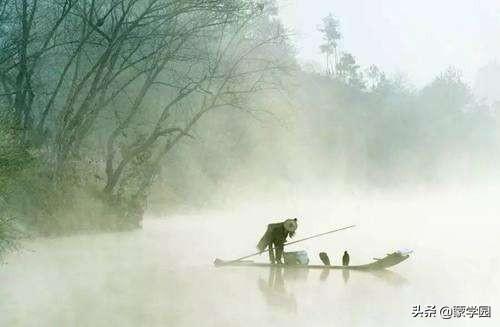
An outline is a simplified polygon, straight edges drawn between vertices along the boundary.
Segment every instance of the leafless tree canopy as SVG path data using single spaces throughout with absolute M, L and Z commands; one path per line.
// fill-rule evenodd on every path
M 0 98 L 2 109 L 1 119 L 21 142 L 44 157 L 50 179 L 55 184 L 73 174 L 76 166 L 91 162 L 85 169 L 101 181 L 103 192 L 112 196 L 138 196 L 145 193 L 158 173 L 162 158 L 183 138 L 192 137 L 190 131 L 205 114 L 219 108 L 250 110 L 250 97 L 264 90 L 279 87 L 279 76 L 290 64 L 286 55 L 286 37 L 273 12 L 272 3 L 229 0 L 0 0 Z

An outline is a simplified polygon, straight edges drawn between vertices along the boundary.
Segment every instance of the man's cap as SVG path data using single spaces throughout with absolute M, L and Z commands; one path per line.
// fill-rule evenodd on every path
M 297 219 L 295 218 L 293 219 L 288 219 L 284 221 L 284 225 L 285 229 L 289 232 L 294 232 L 297 228 L 298 227 L 297 223 Z

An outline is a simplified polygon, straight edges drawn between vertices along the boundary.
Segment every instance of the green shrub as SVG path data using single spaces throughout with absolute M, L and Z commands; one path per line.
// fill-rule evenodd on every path
M 5 254 L 10 251 L 16 248 L 15 235 L 15 229 L 13 225 L 13 220 L 11 219 L 0 216 L 0 263 L 2 262 Z

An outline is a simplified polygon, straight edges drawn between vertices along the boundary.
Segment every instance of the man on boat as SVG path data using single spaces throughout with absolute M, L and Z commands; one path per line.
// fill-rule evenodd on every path
M 260 251 L 264 251 L 267 247 L 269 251 L 269 259 L 271 263 L 282 264 L 281 260 L 283 252 L 284 245 L 288 236 L 293 237 L 297 228 L 297 219 L 296 218 L 292 219 L 287 219 L 281 223 L 277 223 L 269 224 L 265 233 L 257 245 L 257 249 Z

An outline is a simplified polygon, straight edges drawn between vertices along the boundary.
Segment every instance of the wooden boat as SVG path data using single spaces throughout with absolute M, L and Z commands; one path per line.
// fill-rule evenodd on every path
M 214 262 L 215 267 L 223 267 L 227 266 L 236 267 L 281 267 L 299 269 L 330 269 L 353 270 L 382 270 L 396 265 L 409 258 L 409 252 L 398 251 L 386 255 L 385 257 L 380 259 L 374 258 L 374 262 L 362 265 L 341 266 L 331 265 L 303 265 L 299 264 L 295 265 L 289 265 L 265 263 L 260 263 L 248 260 L 239 260 L 225 261 L 217 258 Z

